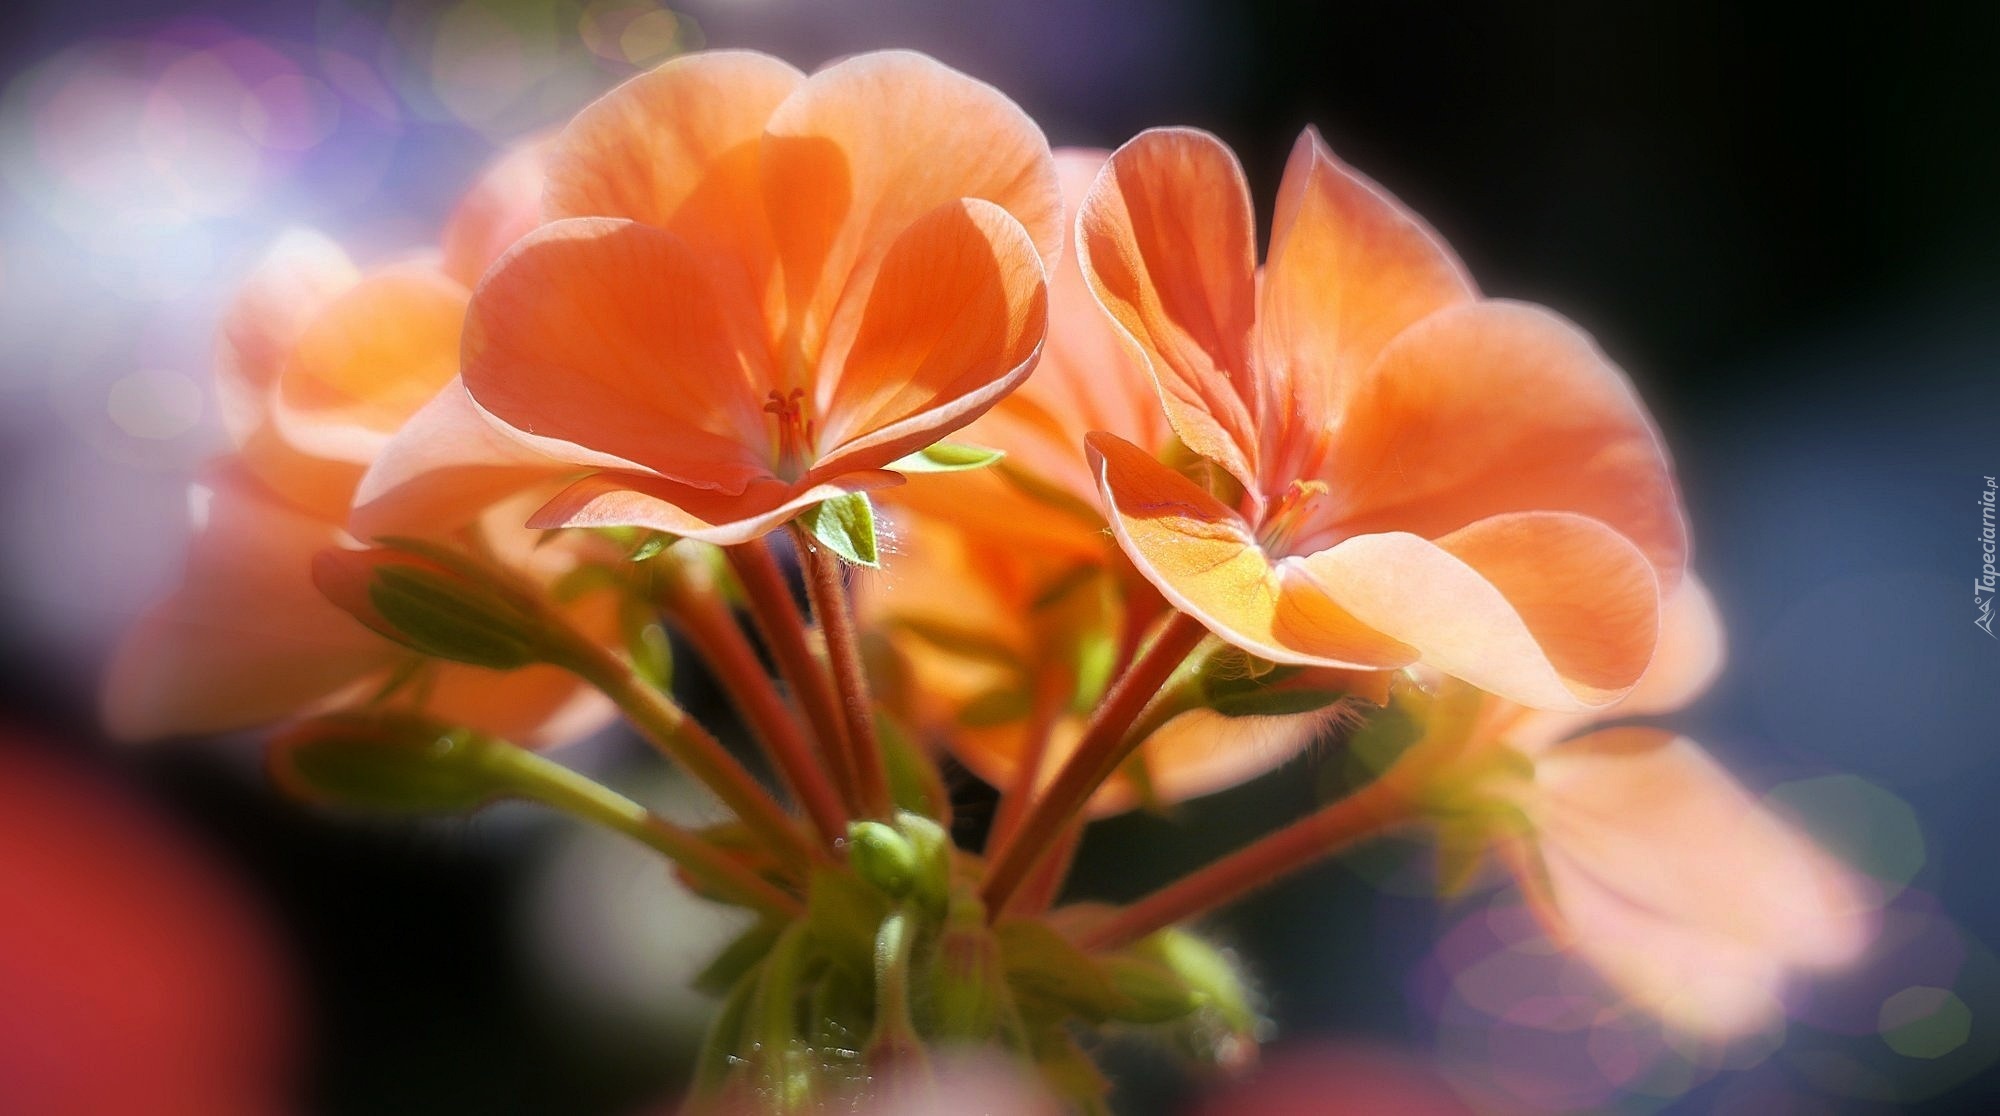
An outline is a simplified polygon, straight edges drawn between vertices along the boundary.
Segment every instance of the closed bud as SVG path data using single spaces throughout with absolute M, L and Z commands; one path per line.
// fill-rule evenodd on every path
M 848 856 L 856 874 L 887 896 L 900 899 L 909 893 L 916 884 L 919 871 L 918 852 L 906 838 L 889 825 L 872 821 L 859 821 L 850 825 L 848 836 Z
M 1103 960 L 1100 967 L 1119 995 L 1120 1005 L 1112 1017 L 1118 1021 L 1144 1025 L 1169 1023 L 1185 1017 L 1205 1005 L 1205 997 L 1169 969 L 1150 960 L 1132 956 L 1114 956 Z
M 1012 1008 L 999 942 L 986 923 L 985 908 L 976 897 L 968 894 L 953 897 L 946 923 L 938 938 L 931 1005 L 935 1033 L 943 1040 L 980 1042 L 1002 1032 Z
M 452 729 L 404 714 L 356 714 L 331 715 L 296 727 L 273 740 L 267 758 L 274 780 L 296 797 L 319 804 L 395 813 L 465 813 L 517 792 L 511 755 L 514 746 L 460 729 Z
M 484 582 L 467 569 L 450 567 L 429 558 L 390 549 L 351 550 L 336 548 L 319 552 L 313 563 L 314 582 L 328 599 L 375 632 L 428 656 L 499 670 L 516 669 L 541 660 L 541 619 L 500 586 Z

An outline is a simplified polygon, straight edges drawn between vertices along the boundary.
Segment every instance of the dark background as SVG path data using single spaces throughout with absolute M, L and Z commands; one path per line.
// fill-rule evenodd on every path
M 1114 145 L 1148 124 L 1212 128 L 1240 152 L 1265 219 L 1286 152 L 1303 124 L 1437 225 L 1488 292 L 1547 303 L 1586 326 L 1639 383 L 1676 453 L 1695 530 L 1697 563 L 1730 621 L 1732 665 L 1718 689 L 1679 722 L 1756 786 L 1855 775 L 1825 818 L 1829 840 L 1936 900 L 1935 922 L 1963 942 L 2000 942 L 1994 871 L 2000 647 L 1970 624 L 1980 478 L 2000 471 L 1999 81 L 1992 60 L 2000 19 L 1990 5 L 1908 5 L 1851 15 L 1830 5 L 1305 3 L 916 4 L 877 0 L 684 3 L 709 44 L 766 48 L 808 69 L 839 54 L 895 44 L 923 49 L 1012 93 L 1060 144 Z M 333 1114 L 622 1113 L 675 1083 L 685 1056 L 637 1039 L 608 1041 L 551 1004 L 515 933 L 528 872 L 554 833 L 528 819 L 413 828 L 360 827 L 295 811 L 266 792 L 242 743 L 115 754 L 94 744 L 92 674 L 121 622 L 171 574 L 180 488 L 213 423 L 139 455 L 58 424 L 80 383 L 113 380 L 127 351 L 55 363 L 24 286 L 63 239 L 36 235 L 35 194 L 16 177 L 6 190 L 5 377 L 0 379 L 0 602 L 0 715 L 153 797 L 237 868 L 269 905 L 303 968 L 314 1029 L 313 1110 Z M 1408 981 L 1452 911 L 1381 895 L 1345 866 L 1295 879 L 1217 923 L 1265 980 L 1282 1034 L 1360 1035 L 1426 1050 L 1436 1031 Z M 531 105 L 472 124 L 422 106 L 379 135 L 330 138 L 382 163 L 374 188 L 329 201 L 306 173 L 262 209 L 216 216 L 214 290 L 281 226 L 304 219 L 369 243 L 405 219 L 434 223 L 501 133 L 551 121 L 627 71 L 612 65 Z M 14 3 L 0 13 L 0 80 L 81 42 L 212 21 L 280 43 L 309 44 L 359 20 L 401 28 L 380 50 L 422 56 L 427 13 L 409 4 Z M 1287 771 L 1193 806 L 1175 822 L 1135 817 L 1104 826 L 1084 851 L 1079 888 L 1131 894 L 1309 802 L 1312 780 Z M 1997 1080 L 1982 1054 L 1882 1064 L 1894 1103 L 1816 1093 L 1811 1112 L 1982 1111 Z M 171 341 L 134 326 L 129 341 L 194 355 L 217 296 L 189 300 Z M 1159 1063 L 1139 1060 L 1126 1102 L 1132 1111 L 1172 1111 L 1176 1092 Z M 1751 1111 L 1741 1079 L 1723 1077 L 1671 1104 L 1673 1112 Z M 1994 1045 L 2000 989 L 1966 977 L 1976 1049 Z M 124 496 L 79 532 L 64 521 L 76 488 Z M 569 6 L 498 4 L 519 19 L 574 25 Z M 612 740 L 589 761 L 613 772 L 644 766 L 634 750 Z M 1777 1055 L 1748 1075 L 1795 1082 L 1800 1067 Z M 1839 1049 L 1880 1060 L 1866 1035 Z

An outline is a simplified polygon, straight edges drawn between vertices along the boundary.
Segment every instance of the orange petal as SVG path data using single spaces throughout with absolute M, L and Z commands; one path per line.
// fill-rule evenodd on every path
M 398 431 L 367 471 L 356 492 L 348 528 L 362 539 L 396 535 L 437 536 L 474 521 L 488 508 L 515 493 L 576 475 L 578 467 L 539 453 L 481 412 L 456 378 Z
M 309 568 L 314 555 L 344 538 L 337 525 L 307 516 L 265 489 L 238 466 L 224 465 L 196 489 L 197 526 L 181 587 L 140 619 L 121 644 L 109 671 L 103 711 L 110 733 L 125 740 L 221 731 L 266 723 L 301 712 L 393 661 L 397 650 L 326 601 L 313 584 Z
M 507 248 L 542 222 L 542 192 L 552 137 L 544 136 L 514 145 L 488 166 L 455 208 L 446 225 L 441 238 L 443 272 L 468 288 L 475 286 L 486 270 Z
M 1109 432 L 1150 451 L 1164 450 L 1173 436 L 1147 366 L 1136 357 L 1086 285 L 1074 250 L 1064 252 L 1049 280 L 1049 333 L 1032 376 L 963 435 L 967 441 L 1006 451 L 1009 468 L 1025 470 L 1089 506 L 1098 505 L 1097 483 L 1083 449 L 1084 436 L 1095 429 Z M 1102 150 L 1059 149 L 1054 155 L 1063 191 L 1067 227 L 1073 227 L 1077 209 L 1110 155 Z
M 225 426 L 239 446 L 245 443 L 269 413 L 269 397 L 285 362 L 309 324 L 341 292 L 360 280 L 360 273 L 337 243 L 313 231 L 293 230 L 281 236 L 236 294 L 222 320 L 216 371 L 219 409 Z
M 1403 531 L 1434 538 L 1496 513 L 1566 510 L 1599 519 L 1638 545 L 1654 563 L 1667 590 L 1678 584 L 1688 544 L 1671 467 L 1656 430 L 1629 383 L 1578 329 L 1546 310 L 1520 303 L 1485 301 L 1444 309 L 1404 331 L 1347 387 L 1324 464 L 1312 473 L 1331 484 L 1343 535 Z
M 1608 704 L 1632 686 L 1649 662 L 1658 634 L 1657 588 L 1652 568 L 1634 546 L 1599 522 L 1563 513 L 1522 513 L 1483 520 L 1434 542 L 1406 533 L 1358 536 L 1311 555 L 1285 560 L 1337 605 L 1368 625 L 1417 648 L 1424 663 L 1510 701 L 1540 708 L 1571 710 Z
M 1027 376 L 1045 334 L 1047 306 L 1041 261 L 1024 228 L 1004 210 L 987 202 L 968 199 L 948 202 L 916 221 L 897 239 L 865 293 L 842 306 L 831 328 L 825 366 L 817 380 L 820 442 L 829 447 L 812 473 L 827 478 L 849 469 L 879 467 L 933 443 L 975 419 Z
M 1252 352 L 1252 329 L 1255 321 L 1253 215 L 1241 168 L 1222 142 L 1204 132 L 1178 128 L 1147 130 L 1115 153 L 1083 202 L 1077 225 L 1077 252 L 1085 279 L 1152 374 L 1172 425 L 1189 448 L 1225 467 L 1248 487 L 1256 488 L 1261 416 Z
M 344 512 L 364 469 L 396 428 L 454 375 L 466 293 L 463 287 L 428 265 L 405 264 L 368 275 L 331 301 L 312 321 L 294 345 L 277 382 L 267 423 L 253 430 L 242 446 L 243 461 L 271 488 L 323 518 L 338 519 Z
M 1591 880 L 1629 905 L 1652 913 L 1690 933 L 1726 942 L 1769 965 L 1817 969 L 1849 964 L 1863 952 L 1872 932 L 1872 890 L 1800 832 L 1768 811 L 1693 742 L 1658 730 L 1631 728 L 1601 731 L 1557 746 L 1538 761 L 1530 811 L 1548 855 L 1572 865 L 1576 878 Z M 1558 903 L 1571 905 L 1558 887 Z
M 580 112 L 561 133 L 551 154 L 545 204 L 548 219 L 595 216 L 624 218 L 672 231 L 706 259 L 736 267 L 714 269 L 715 282 L 742 281 L 745 297 L 762 306 L 772 277 L 774 252 L 760 188 L 759 155 L 763 130 L 775 109 L 807 80 L 783 61 L 753 52 L 717 51 L 680 56 L 625 82 Z
M 553 221 L 528 235 L 489 274 L 473 297 L 466 325 L 463 376 L 467 390 L 488 413 L 529 436 L 547 455 L 583 465 L 646 468 L 686 485 L 739 493 L 754 479 L 771 476 L 774 435 L 763 406 L 771 385 L 754 308 L 709 284 L 707 261 L 678 237 L 653 227 L 609 218 Z
M 1061 198 L 1047 141 L 1031 119 L 996 89 L 912 51 L 885 51 L 852 57 L 818 73 L 772 114 L 762 148 L 763 195 L 777 244 L 801 350 L 809 356 L 818 352 L 831 316 L 850 285 L 865 286 L 883 251 L 916 220 L 947 202 L 973 197 L 997 204 L 1023 225 L 1046 265 L 1054 262 L 1061 248 Z
M 1194 483 L 1120 438 L 1095 432 L 1087 438 L 1115 538 L 1136 567 L 1174 606 L 1192 615 L 1225 641 L 1277 662 L 1383 669 L 1405 666 L 1416 658 L 1414 649 L 1362 623 L 1335 603 L 1308 578 L 1274 566 L 1239 515 Z
M 532 666 L 509 672 L 499 672 L 466 665 L 441 663 L 428 683 L 423 708 L 429 715 L 448 724 L 460 725 L 494 735 L 527 748 L 544 748 L 573 742 L 607 725 L 615 718 L 616 708 L 603 695 L 564 670 L 549 666 Z
M 1428 225 L 1369 180 L 1335 159 L 1314 129 L 1301 133 L 1286 168 L 1276 207 L 1270 252 L 1259 296 L 1259 355 L 1266 395 L 1267 443 L 1302 449 L 1311 445 L 1334 412 L 1340 383 L 1363 372 L 1392 338 L 1416 321 L 1445 306 L 1473 299 L 1476 289 L 1457 258 Z M 1303 461 L 1265 461 L 1267 488 L 1297 477 Z
M 527 521 L 533 528 L 636 526 L 722 546 L 745 543 L 783 525 L 805 508 L 852 492 L 866 492 L 903 483 L 900 475 L 880 470 L 844 474 L 838 482 L 801 487 L 774 480 L 756 482 L 739 494 L 729 494 L 684 486 L 640 473 L 599 472 L 571 484 Z

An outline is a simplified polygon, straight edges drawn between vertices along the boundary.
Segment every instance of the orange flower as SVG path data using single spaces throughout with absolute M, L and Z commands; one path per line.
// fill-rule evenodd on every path
M 1128 353 L 1085 284 L 1072 252 L 1065 252 L 1049 278 L 1049 331 L 1037 369 L 1021 386 L 963 432 L 965 440 L 1005 452 L 999 465 L 973 472 L 918 477 L 887 495 L 895 510 L 897 549 L 883 575 L 858 582 L 865 619 L 887 633 L 909 678 L 900 712 L 915 725 L 942 739 L 968 768 L 998 788 L 1017 787 L 1024 763 L 1036 763 L 1039 783 L 1052 778 L 1073 751 L 1121 650 L 1128 653 L 1167 608 L 1106 533 L 1099 492 L 1081 447 L 1088 432 L 1106 429 L 1162 455 L 1175 441 L 1145 366 Z M 1198 708 L 1173 717 L 1091 798 L 1086 811 L 1098 816 L 1130 809 L 1146 798 L 1171 803 L 1226 788 L 1280 764 L 1306 745 L 1333 714 L 1229 718 Z M 1067 218 L 1072 217 L 1110 153 L 1070 149 L 1055 152 Z M 1386 677 L 1328 671 L 1318 682 L 1378 699 Z
M 212 465 L 194 491 L 195 534 L 181 587 L 146 614 L 125 637 L 109 673 L 103 703 L 111 732 L 132 738 L 230 730 L 373 699 L 396 678 L 404 680 L 396 701 L 416 700 L 439 717 L 536 745 L 587 733 L 610 715 L 608 702 L 556 669 L 538 666 L 505 675 L 457 664 L 424 664 L 417 677 L 403 677 L 418 664 L 413 653 L 371 632 L 323 598 L 311 579 L 312 558 L 325 548 L 353 544 L 344 527 L 355 486 L 393 431 L 454 375 L 468 279 L 535 213 L 534 189 L 523 192 L 520 162 L 536 158 L 531 148 L 504 158 L 472 191 L 451 221 L 445 264 L 406 262 L 361 275 L 334 244 L 314 235 L 288 235 L 251 277 L 225 318 L 218 375 L 222 411 L 238 453 Z M 551 580 L 579 561 L 574 545 L 536 549 L 537 534 L 501 523 L 486 541 L 517 567 Z M 580 604 L 580 619 L 607 634 L 613 622 L 601 600 Z M 442 539 L 442 529 L 410 532 Z
M 1058 186 L 1046 143 L 1033 123 L 998 92 L 914 53 L 890 52 L 852 57 L 809 78 L 763 54 L 715 52 L 680 57 L 619 87 L 582 112 L 559 136 L 551 156 L 542 225 L 514 247 L 481 282 L 469 307 L 461 392 L 449 391 L 410 427 L 364 492 L 361 531 L 404 520 L 414 508 L 461 517 L 511 482 L 564 474 L 575 482 L 531 519 L 537 527 L 633 525 L 721 544 L 746 542 L 829 497 L 900 483 L 893 463 L 972 421 L 1028 375 L 1045 329 L 1044 269 L 1060 243 Z
M 1312 131 L 1300 137 L 1281 186 L 1269 262 L 1259 277 L 1243 173 L 1229 151 L 1206 133 L 1172 128 L 1146 132 L 1115 153 L 1084 203 L 1078 226 L 1081 269 L 1133 355 L 1150 369 L 1169 420 L 1185 445 L 1225 470 L 1241 497 L 1226 500 L 1112 434 L 1093 435 L 1090 449 L 1120 545 L 1170 600 L 1229 641 L 1272 661 L 1379 669 L 1421 662 L 1523 703 L 1559 709 L 1604 705 L 1628 689 L 1647 666 L 1656 637 L 1659 587 L 1677 583 L 1687 547 L 1670 468 L 1655 431 L 1628 383 L 1573 326 L 1534 306 L 1478 298 L 1455 257 L 1421 221 L 1330 155 Z
M 1490 837 L 1551 937 L 1575 950 L 1636 1005 L 1691 1033 L 1726 1037 L 1759 1029 L 1782 1016 L 1781 996 L 1793 974 L 1850 964 L 1863 952 L 1871 935 L 1872 889 L 1801 833 L 1754 799 L 1697 745 L 1668 731 L 1641 727 L 1613 727 L 1571 736 L 1594 723 L 1677 710 L 1706 688 L 1722 662 L 1722 634 L 1706 589 L 1690 577 L 1670 602 L 1655 663 L 1623 703 L 1587 716 L 1550 715 L 1487 697 L 1474 714 L 1466 744 L 1473 771 L 1508 747 L 1532 761 L 1531 777 L 1488 776 L 1469 789 L 1493 796 L 1518 814 Z

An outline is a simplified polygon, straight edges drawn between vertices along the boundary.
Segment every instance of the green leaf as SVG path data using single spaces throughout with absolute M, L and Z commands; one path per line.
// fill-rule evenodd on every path
M 872 506 L 866 494 L 857 492 L 830 499 L 808 509 L 799 516 L 799 521 L 816 540 L 847 562 L 873 568 L 879 565 L 875 524 Z
M 886 468 L 891 471 L 906 473 L 932 473 L 965 471 L 984 467 L 998 462 L 1004 455 L 1003 451 L 973 445 L 947 442 L 939 442 L 890 463 Z

